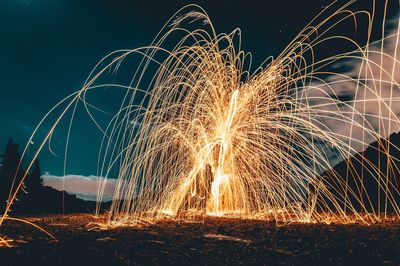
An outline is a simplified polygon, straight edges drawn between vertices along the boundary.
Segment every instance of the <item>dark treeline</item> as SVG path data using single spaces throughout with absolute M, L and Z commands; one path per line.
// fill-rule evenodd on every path
M 399 183 L 400 179 L 400 133 L 394 133 L 386 139 L 380 139 L 369 145 L 366 150 L 358 153 L 324 172 L 317 183 L 322 181 L 326 187 L 335 197 L 344 209 L 348 206 L 354 206 L 357 211 L 366 212 L 396 212 L 400 201 Z M 95 202 L 82 200 L 73 195 L 44 186 L 41 173 L 40 162 L 36 160 L 26 178 L 11 208 L 10 215 L 21 214 L 73 213 L 80 212 L 93 212 L 96 206 Z M 0 157 L 0 214 L 3 213 L 10 196 L 10 191 L 14 190 L 26 171 L 20 163 L 21 157 L 19 146 L 10 139 L 3 153 Z M 335 207 L 330 200 L 319 194 L 320 206 L 327 206 L 334 211 Z M 109 202 L 101 205 L 105 209 L 109 207 Z M 389 160 L 387 154 L 390 154 Z
M 95 208 L 95 202 L 87 201 L 78 198 L 74 195 L 59 191 L 43 185 L 43 181 L 41 171 L 39 160 L 33 161 L 33 166 L 31 170 L 27 175 L 19 192 L 10 209 L 9 215 L 24 214 L 74 213 L 79 212 L 93 212 Z M 15 143 L 10 139 L 0 159 L 1 164 L 0 167 L 0 214 L 4 212 L 12 191 L 16 191 L 15 190 L 26 171 L 20 163 L 21 157 L 21 153 L 19 149 L 19 145 Z

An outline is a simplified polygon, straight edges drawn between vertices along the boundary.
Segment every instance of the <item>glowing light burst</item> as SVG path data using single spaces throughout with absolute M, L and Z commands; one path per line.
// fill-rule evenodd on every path
M 108 176 L 112 169 L 119 168 L 119 175 L 110 212 L 110 221 L 116 224 L 146 220 L 153 221 L 167 217 L 186 219 L 204 215 L 229 216 L 243 218 L 273 219 L 279 222 L 369 222 L 381 219 L 381 214 L 389 211 L 374 208 L 377 203 L 363 201 L 363 192 L 349 185 L 350 177 L 361 183 L 363 176 L 351 175 L 348 179 L 338 176 L 325 180 L 321 174 L 336 163 L 366 148 L 368 144 L 400 129 L 397 108 L 400 96 L 396 75 L 399 70 L 397 50 L 399 36 L 396 22 L 391 31 L 386 31 L 386 8 L 381 21 L 373 21 L 376 12 L 350 11 L 354 0 L 345 5 L 332 11 L 333 5 L 326 8 L 275 58 L 270 58 L 257 69 L 253 70 L 251 55 L 241 50 L 241 33 L 238 29 L 229 34 L 216 34 L 209 17 L 200 7 L 191 5 L 177 12 L 148 47 L 114 52 L 102 60 L 92 72 L 83 88 L 63 101 L 64 107 L 37 151 L 36 157 L 66 113 L 81 101 L 94 121 L 96 120 L 86 99 L 86 93 L 97 88 L 112 87 L 127 91 L 120 108 L 105 129 L 99 158 L 100 176 Z M 380 167 L 374 167 L 374 177 L 379 191 L 385 191 L 385 197 L 379 199 L 392 207 L 394 216 L 400 217 L 399 207 L 393 196 L 399 189 L 388 173 L 382 174 Z M 128 57 L 138 56 L 141 61 L 136 66 L 129 84 L 99 83 L 111 69 L 117 71 Z M 357 39 L 337 33 L 339 26 L 352 24 L 355 29 L 358 19 L 367 19 L 365 28 L 357 29 L 362 38 Z M 398 161 L 387 149 L 384 153 L 390 163 L 387 169 L 397 170 Z M 371 42 L 372 32 L 377 23 L 382 29 L 380 41 Z M 343 99 L 342 92 L 350 83 L 354 98 Z M 341 65 L 353 64 L 352 74 L 338 71 Z M 20 187 L 12 189 L 10 199 L 11 203 Z M 99 183 L 99 201 L 102 197 L 104 183 Z M 384 50 L 387 43 L 394 44 L 390 51 Z M 371 106 L 380 112 L 371 113 Z M 338 52 L 340 44 L 345 48 Z

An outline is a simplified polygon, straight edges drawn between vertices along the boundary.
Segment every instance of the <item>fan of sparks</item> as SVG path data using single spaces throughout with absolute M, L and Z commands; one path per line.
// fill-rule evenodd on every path
M 398 148 L 388 141 L 382 144 L 382 153 L 388 164 L 384 169 L 363 158 L 362 165 L 368 165 L 375 187 L 370 191 L 366 189 L 362 175 L 347 172 L 346 177 L 331 170 L 329 178 L 323 174 L 337 163 L 367 148 L 370 143 L 386 138 L 400 129 L 399 112 L 400 89 L 398 82 L 398 20 L 388 20 L 386 13 L 388 2 L 379 16 L 377 11 L 350 11 L 354 1 L 350 1 L 340 8 L 327 7 L 275 58 L 269 58 L 258 68 L 252 67 L 252 55 L 241 50 L 241 33 L 239 29 L 227 34 L 216 34 L 208 15 L 199 7 L 191 5 L 182 9 L 170 19 L 151 45 L 142 48 L 116 51 L 103 59 L 92 72 L 83 88 L 65 100 L 67 104 L 41 145 L 36 156 L 67 112 L 79 102 L 83 103 L 91 117 L 97 121 L 85 93 L 99 88 L 110 87 L 126 90 L 118 111 L 103 130 L 104 139 L 100 146 L 99 175 L 108 177 L 113 169 L 118 169 L 118 177 L 109 216 L 110 221 L 118 223 L 133 222 L 143 219 L 152 221 L 169 217 L 184 219 L 208 215 L 247 218 L 270 219 L 283 222 L 376 221 L 390 213 L 399 218 L 400 212 L 396 198 L 398 194 L 397 182 L 388 174 L 398 170 L 398 159 L 389 152 Z M 128 83 L 101 83 L 102 77 L 117 71 L 129 57 L 139 58 L 132 71 L 133 75 Z M 105 181 L 98 184 L 98 198 L 101 202 L 105 186 Z M 376 203 L 369 195 L 381 193 Z M 372 40 L 375 31 L 380 33 L 380 38 Z M 364 21 L 361 28 L 357 27 L 360 20 Z

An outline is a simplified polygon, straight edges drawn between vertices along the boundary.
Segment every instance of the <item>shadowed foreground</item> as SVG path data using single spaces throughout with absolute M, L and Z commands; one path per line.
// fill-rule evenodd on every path
M 166 221 L 141 228 L 121 228 L 105 230 L 89 230 L 93 218 L 81 215 L 55 216 L 29 219 L 47 230 L 57 238 L 58 242 L 49 240 L 47 236 L 21 223 L 7 221 L 1 229 L 1 233 L 13 238 L 14 248 L 0 248 L 0 265 L 124 265 L 147 264 L 264 264 L 273 265 L 277 264 L 354 265 L 398 265 L 400 261 L 400 226 L 399 222 L 370 225 L 315 225 L 293 224 L 280 227 L 271 222 L 214 218 L 207 218 L 202 222 L 191 223 L 171 221 Z

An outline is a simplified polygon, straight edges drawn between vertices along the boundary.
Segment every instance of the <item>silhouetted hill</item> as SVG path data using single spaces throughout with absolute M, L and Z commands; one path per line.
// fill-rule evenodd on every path
M 22 184 L 12 205 L 10 210 L 12 215 L 19 214 L 58 214 L 63 213 L 94 212 L 97 203 L 93 201 L 85 201 L 65 192 L 61 192 L 50 187 L 44 187 L 39 160 L 35 160 L 32 165 L 30 171 L 25 170 L 21 163 L 21 153 L 19 150 L 19 145 L 9 139 L 0 163 L 0 215 L 5 211 L 7 204 L 14 193 L 18 184 Z M 102 203 L 103 210 L 109 208 L 110 203 Z M 26 176 L 24 180 L 22 178 Z
M 92 201 L 88 201 L 78 198 L 74 195 L 59 191 L 50 187 L 43 186 L 38 190 L 24 195 L 19 197 L 19 201 L 15 203 L 11 210 L 12 210 L 11 214 L 50 214 L 73 213 L 94 213 L 96 206 L 96 202 Z M 102 210 L 109 208 L 111 202 L 102 203 Z
M 366 212 L 392 212 L 396 210 L 396 203 L 400 203 L 400 195 L 398 189 L 398 183 L 400 176 L 399 164 L 400 156 L 400 133 L 393 133 L 386 139 L 380 139 L 370 144 L 366 150 L 358 153 L 348 159 L 341 162 L 331 169 L 326 171 L 322 175 L 322 181 L 329 193 L 333 194 L 337 204 L 348 209 L 349 203 L 358 211 Z M 324 197 L 319 196 L 319 206 L 323 206 L 325 202 L 330 208 L 335 209 L 333 202 Z

